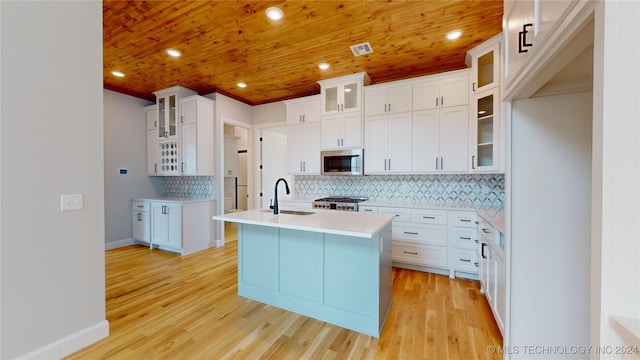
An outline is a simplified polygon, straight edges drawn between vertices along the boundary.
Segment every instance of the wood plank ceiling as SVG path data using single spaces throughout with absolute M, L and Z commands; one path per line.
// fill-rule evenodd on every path
M 153 91 L 179 85 L 195 90 L 201 94 L 219 92 L 251 105 L 255 105 L 319 93 L 318 80 L 366 71 L 374 84 L 465 68 L 465 55 L 468 50 L 502 31 L 502 1 L 485 0 L 463 1 L 442 0 L 436 1 L 261 1 L 244 2 L 223 1 L 103 1 L 103 16 L 104 84 L 105 88 L 154 101 Z M 369 41 L 373 50 L 372 54 L 354 57 L 349 46 Z M 265 8 L 275 5 L 284 11 L 284 18 L 278 22 L 265 17 Z M 452 41 L 445 39 L 445 33 L 455 29 L 463 30 L 462 38 Z M 166 48 L 175 48 L 182 52 L 181 58 L 172 58 L 165 53 Z M 316 66 L 321 62 L 328 62 L 332 66 L 327 70 L 321 70 Z M 127 76 L 119 78 L 112 75 L 111 70 L 122 71 Z M 237 82 L 246 82 L 247 88 L 237 88 Z

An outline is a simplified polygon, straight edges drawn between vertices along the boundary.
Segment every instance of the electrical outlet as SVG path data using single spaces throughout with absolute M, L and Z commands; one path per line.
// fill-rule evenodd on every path
M 61 211 L 79 210 L 83 209 L 83 194 L 61 194 Z

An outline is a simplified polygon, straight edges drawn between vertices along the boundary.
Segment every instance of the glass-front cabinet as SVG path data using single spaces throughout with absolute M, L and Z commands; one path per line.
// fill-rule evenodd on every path
M 363 86 L 368 85 L 371 81 L 365 72 L 356 74 L 327 80 L 317 81 L 321 86 L 321 103 L 322 115 L 328 115 L 346 112 L 361 111 L 362 106 Z
M 473 171 L 499 171 L 499 148 L 498 148 L 500 136 L 499 132 L 500 128 L 498 123 L 500 106 L 498 88 L 476 95 L 472 118 L 472 133 L 471 138 L 473 139 L 472 148 L 471 167 Z
M 166 94 L 157 98 L 158 116 L 158 137 L 164 139 L 174 138 L 177 136 L 176 107 L 176 102 L 177 94 Z
M 472 73 L 472 89 L 475 94 L 479 93 L 500 85 L 500 44 L 499 39 L 495 40 L 492 39 L 492 41 L 488 41 L 488 43 L 478 49 L 477 53 L 473 53 L 471 61 Z

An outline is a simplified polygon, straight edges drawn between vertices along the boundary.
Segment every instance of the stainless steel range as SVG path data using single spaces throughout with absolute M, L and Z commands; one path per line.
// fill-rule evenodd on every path
M 358 203 L 367 200 L 367 198 L 357 197 L 339 197 L 327 197 L 315 200 L 314 200 L 313 204 L 313 208 L 320 209 L 329 209 L 347 211 L 358 211 Z

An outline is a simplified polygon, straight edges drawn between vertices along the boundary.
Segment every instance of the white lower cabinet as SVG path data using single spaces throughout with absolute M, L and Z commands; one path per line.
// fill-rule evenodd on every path
M 404 263 L 414 265 L 441 268 L 447 268 L 447 248 L 442 246 L 436 246 L 424 245 L 417 243 L 409 243 L 393 240 L 392 247 L 392 258 L 393 262 Z
M 478 251 L 480 267 L 479 271 L 481 284 L 481 290 L 485 295 L 487 301 L 491 308 L 500 331 L 504 334 L 504 328 L 506 317 L 506 264 L 503 255 L 503 234 L 483 219 L 479 217 L 478 224 L 479 247 Z
M 455 272 L 462 272 L 468 274 L 478 274 L 479 264 L 478 258 L 476 250 L 479 242 L 476 222 L 477 218 L 475 211 L 448 211 L 448 218 L 449 228 L 448 234 L 449 256 L 449 266 Z
M 134 241 L 149 244 L 151 240 L 151 232 L 150 209 L 150 202 L 145 201 L 132 200 L 132 229 L 133 237 Z
M 365 205 L 360 205 L 358 211 L 362 212 L 395 214 L 396 218 L 393 222 L 392 231 L 392 259 L 395 266 L 402 267 L 406 265 L 412 269 L 447 274 L 451 277 L 456 276 L 483 281 L 482 289 L 485 289 L 482 270 L 486 271 L 481 265 L 481 258 L 478 252 L 480 242 L 478 230 L 478 217 L 475 210 L 445 210 L 424 208 L 392 207 Z M 496 273 L 495 269 L 492 274 Z
M 415 266 L 442 269 L 446 269 L 448 265 L 447 250 L 447 229 L 446 224 L 447 218 L 446 211 L 437 210 L 391 207 L 360 206 L 358 211 L 365 212 L 396 214 L 396 218 L 393 222 L 392 231 L 392 260 L 395 266 L 405 264 Z
M 170 203 L 151 203 L 151 210 L 152 223 L 151 236 L 151 244 L 162 248 L 166 248 L 177 251 L 181 251 L 182 245 L 182 205 Z
M 213 200 L 184 201 L 149 199 L 133 199 L 132 203 L 133 223 L 133 237 L 136 242 L 143 242 L 154 248 L 175 252 L 185 255 L 209 248 L 212 243 L 212 225 L 211 218 L 214 214 L 215 205 Z

